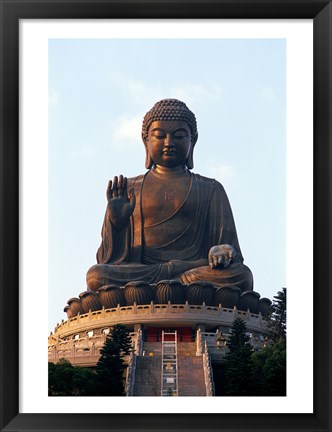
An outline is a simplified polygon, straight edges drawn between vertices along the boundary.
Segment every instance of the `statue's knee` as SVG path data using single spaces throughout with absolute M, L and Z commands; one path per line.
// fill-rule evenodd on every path
M 232 263 L 224 270 L 225 280 L 233 285 L 238 286 L 242 292 L 247 291 L 253 291 L 253 276 L 251 270 L 245 265 L 241 263 Z
M 250 269 L 250 268 L 243 264 L 242 263 L 243 269 L 243 273 L 248 281 L 249 282 L 250 282 L 252 286 L 253 284 L 253 275 Z
M 245 275 L 246 273 L 247 289 L 245 290 L 252 291 L 254 290 L 254 284 L 253 275 L 251 271 L 247 266 L 246 269 Z
M 97 291 L 101 286 L 105 285 L 104 280 L 106 278 L 104 278 L 102 270 L 101 265 L 96 264 L 91 267 L 88 271 L 86 277 L 87 285 L 90 290 Z

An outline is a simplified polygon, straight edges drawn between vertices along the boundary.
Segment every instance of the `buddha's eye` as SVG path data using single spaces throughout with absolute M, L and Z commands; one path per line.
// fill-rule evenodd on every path
M 152 132 L 152 136 L 157 139 L 165 139 L 166 135 L 163 131 L 160 130 L 156 130 Z
M 187 138 L 188 138 L 188 133 L 187 131 L 183 129 L 178 129 L 180 130 L 175 131 L 173 137 L 174 135 L 174 139 L 181 140 Z

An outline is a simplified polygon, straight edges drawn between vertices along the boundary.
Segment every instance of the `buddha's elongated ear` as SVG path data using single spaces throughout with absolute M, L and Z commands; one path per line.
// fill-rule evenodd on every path
M 193 169 L 194 165 L 193 156 L 194 147 L 196 143 L 198 136 L 198 134 L 197 134 L 194 141 L 192 141 L 191 149 L 187 159 L 186 162 L 185 162 L 188 169 Z
M 151 158 L 150 154 L 148 150 L 146 141 L 147 139 L 145 140 L 143 135 L 142 133 L 142 138 L 145 148 L 146 152 L 146 156 L 145 165 L 146 169 L 150 169 L 153 165 L 153 160 Z
M 146 169 L 150 169 L 152 167 L 153 163 L 149 152 L 146 147 L 146 156 L 145 165 Z
M 193 169 L 194 164 L 193 159 L 193 151 L 194 149 L 192 145 L 190 152 L 186 161 L 186 165 L 188 169 Z

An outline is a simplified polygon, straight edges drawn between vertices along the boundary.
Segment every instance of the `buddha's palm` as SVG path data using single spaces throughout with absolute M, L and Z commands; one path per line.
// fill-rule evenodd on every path
M 115 175 L 113 182 L 110 180 L 108 184 L 106 195 L 107 195 L 108 204 L 107 208 L 109 217 L 113 225 L 118 229 L 122 229 L 127 223 L 134 210 L 136 201 L 133 189 L 131 189 L 128 198 L 127 185 L 127 178 L 120 175 L 119 178 Z
M 209 264 L 212 269 L 214 268 L 221 267 L 226 268 L 231 264 L 232 260 L 236 255 L 236 251 L 234 247 L 228 244 L 220 244 L 222 245 L 218 245 L 211 247 L 211 248 L 208 255 Z

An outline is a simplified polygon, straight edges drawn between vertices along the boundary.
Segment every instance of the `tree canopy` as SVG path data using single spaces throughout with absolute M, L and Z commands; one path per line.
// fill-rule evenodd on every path
M 228 351 L 225 357 L 225 362 L 222 370 L 217 371 L 219 375 L 224 381 L 224 385 L 219 386 L 222 390 L 222 395 L 246 396 L 286 396 L 286 338 L 287 332 L 286 319 L 287 315 L 286 298 L 286 288 L 282 288 L 274 297 L 270 315 L 266 319 L 268 327 L 271 333 L 268 342 L 265 347 L 258 351 L 254 351 L 250 344 L 245 323 L 242 319 L 238 318 L 235 319 L 231 328 L 231 335 L 227 343 Z
M 100 353 L 101 355 L 97 364 L 96 371 L 99 383 L 99 395 L 116 396 L 124 396 L 124 373 L 127 366 L 124 360 L 124 358 L 130 354 L 132 342 L 128 331 L 124 325 L 117 325 L 112 328 Z
M 286 339 L 279 339 L 279 340 L 257 352 L 253 353 L 252 359 L 253 361 L 253 372 L 256 382 L 256 391 L 257 395 L 266 396 L 286 396 Z
M 93 369 L 74 366 L 68 361 L 64 359 L 62 359 L 56 364 L 49 362 L 48 365 L 48 396 L 91 396 L 97 394 L 97 389 L 96 374 Z
M 261 350 L 253 354 L 254 374 L 256 377 L 257 391 L 260 395 L 279 396 L 286 396 L 286 347 L 287 325 L 286 319 L 287 317 L 287 304 L 286 300 L 287 296 L 286 289 L 284 286 L 281 291 L 278 291 L 276 296 L 274 296 L 270 315 L 266 320 L 268 324 L 268 328 L 272 331 L 269 344 Z
M 282 339 L 286 339 L 286 326 L 287 310 L 286 293 L 286 289 L 284 286 L 281 291 L 278 291 L 276 296 L 273 297 L 272 312 L 269 321 L 269 326 L 273 332 L 273 338 L 276 340 Z
M 100 353 L 100 357 L 98 362 L 96 368 L 90 368 L 74 366 L 67 360 L 62 359 L 56 364 L 48 363 L 49 396 L 124 396 L 124 373 L 127 366 L 125 361 L 125 357 L 130 354 L 132 342 L 128 331 L 124 325 L 115 325 L 111 330 Z
M 251 395 L 253 392 L 253 385 L 254 385 L 252 373 L 253 365 L 251 356 L 252 356 L 253 349 L 249 342 L 249 336 L 247 336 L 247 330 L 245 322 L 240 318 L 236 318 L 233 323 L 231 329 L 231 335 L 228 342 L 228 351 L 225 357 L 225 391 L 226 395 L 235 396 L 242 396 Z

